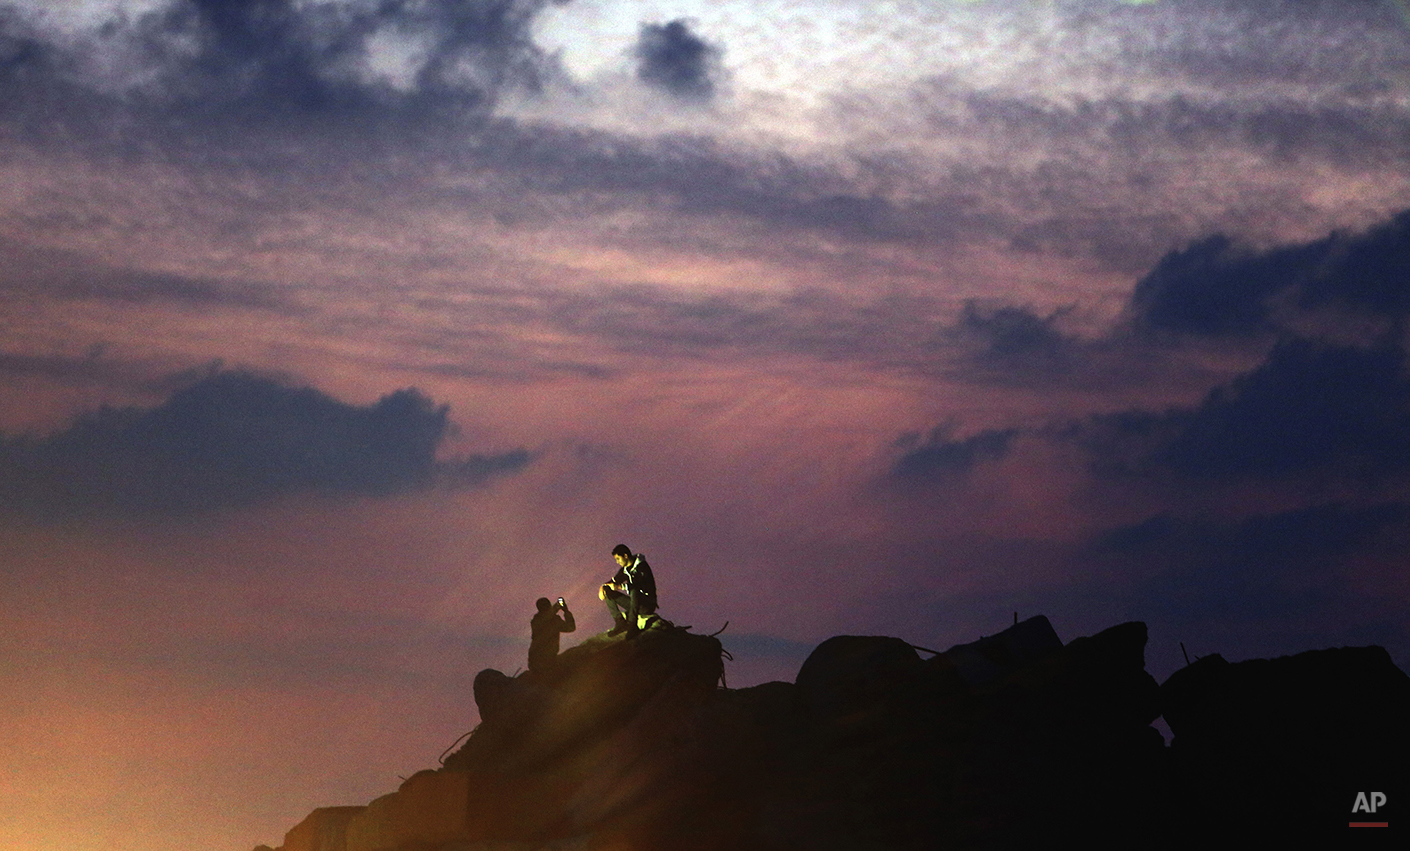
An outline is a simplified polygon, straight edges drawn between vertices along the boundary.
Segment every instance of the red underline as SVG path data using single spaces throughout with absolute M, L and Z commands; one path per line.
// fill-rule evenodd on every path
M 1350 822 L 1348 827 L 1388 827 L 1388 822 Z

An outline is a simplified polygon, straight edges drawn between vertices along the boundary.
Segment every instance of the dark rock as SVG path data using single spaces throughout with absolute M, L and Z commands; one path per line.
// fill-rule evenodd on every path
M 482 722 L 499 716 L 513 679 L 495 669 L 484 669 L 477 674 L 473 686 L 473 693 Z
M 923 674 L 921 660 L 913 647 L 899 638 L 866 636 L 837 636 L 826 640 L 809 655 L 798 673 L 796 683 L 800 706 L 815 725 L 837 731 L 861 731 L 876 723 L 883 723 L 890 714 L 911 703 Z
M 1139 622 L 1132 622 L 1109 628 L 1092 637 L 1074 639 L 1056 658 L 1068 678 L 1063 693 L 1063 703 L 1074 727 L 1084 726 L 1091 730 L 1107 730 L 1133 726 L 1145 729 L 1161 714 L 1159 686 L 1145 670 L 1144 650 L 1148 637 L 1146 624 Z
M 606 829 L 651 833 L 689 809 L 679 797 L 690 789 L 691 766 L 680 764 L 693 735 L 691 727 L 696 711 L 710 701 L 723 674 L 722 647 L 716 639 L 665 626 L 645 630 L 633 640 L 597 635 L 562 653 L 551 674 L 499 679 L 484 671 L 477 679 L 477 700 L 483 677 L 490 712 L 463 747 L 445 761 L 445 770 L 467 772 L 486 788 L 474 806 L 494 812 L 494 818 L 467 829 L 468 838 L 550 840 Z
M 1358 791 L 1388 792 L 1391 801 L 1404 800 L 1407 789 L 1405 766 L 1410 765 L 1410 681 L 1380 646 L 1312 651 L 1289 657 L 1230 663 L 1217 655 L 1207 656 L 1172 675 L 1161 687 L 1165 718 L 1173 734 L 1171 752 L 1181 808 L 1189 835 L 1215 830 L 1344 837 Z
M 346 830 L 352 818 L 367 808 L 360 806 L 344 807 L 326 807 L 313 810 L 305 819 L 289 831 L 285 836 L 281 851 L 347 851 Z
M 477 809 L 468 805 L 474 794 L 484 791 L 472 782 L 473 778 L 466 773 L 425 770 L 416 773 L 402 783 L 396 792 L 379 797 L 351 816 L 346 825 L 346 851 L 381 851 L 400 848 L 433 848 L 464 838 L 474 830 Z
M 950 669 L 968 686 L 978 686 L 995 679 L 1062 649 L 1062 644 L 1047 617 L 1039 615 L 1016 624 L 996 635 L 983 638 L 973 643 L 958 645 L 929 660 L 928 665 L 934 671 Z
M 964 796 L 968 808 L 994 819 L 985 836 L 1001 845 L 1023 845 L 1054 835 L 1074 836 L 1101 847 L 1121 845 L 1121 837 L 1161 818 L 1163 808 L 1164 741 L 1150 723 L 1159 715 L 1158 684 L 1144 671 L 1145 624 L 1133 621 L 1072 642 L 977 689 L 960 730 L 964 730 L 972 772 Z
M 1034 618 L 1001 633 L 921 662 L 909 645 L 896 639 L 843 637 L 820 644 L 798 675 L 798 692 L 811 732 L 798 749 L 771 767 L 775 787 L 760 821 L 760 831 L 774 831 L 761 846 L 776 847 L 788 837 L 802 848 L 880 847 L 905 850 L 944 847 L 1010 847 L 1048 841 L 1061 834 L 1110 842 L 1137 822 L 1154 818 L 1163 804 L 1156 784 L 1163 761 L 1164 742 L 1150 724 L 1158 714 L 1158 686 L 1144 671 L 1145 626 L 1134 622 L 1062 646 L 1046 618 Z

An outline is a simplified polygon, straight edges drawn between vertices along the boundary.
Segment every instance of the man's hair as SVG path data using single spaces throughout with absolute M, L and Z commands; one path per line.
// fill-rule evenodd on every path
M 632 552 L 628 546 L 624 544 L 618 544 L 613 549 L 611 553 L 613 557 L 620 555 L 626 557 L 632 557 Z
M 541 612 L 548 611 L 553 605 L 549 598 L 541 597 L 536 602 L 537 609 Z

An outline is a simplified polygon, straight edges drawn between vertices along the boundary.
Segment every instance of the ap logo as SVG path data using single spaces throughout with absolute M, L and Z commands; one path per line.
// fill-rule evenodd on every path
M 1358 814 L 1364 813 L 1368 815 L 1376 814 L 1387 802 L 1387 795 L 1383 792 L 1358 792 L 1354 801 L 1352 809 L 1353 819 Z M 1349 822 L 1349 827 L 1388 827 L 1388 821 L 1371 821 L 1353 821 Z
M 1368 799 L 1367 792 L 1358 792 L 1352 810 L 1353 813 L 1363 812 L 1368 813 L 1373 813 L 1377 812 L 1378 807 L 1386 803 L 1387 797 L 1384 792 L 1371 792 Z

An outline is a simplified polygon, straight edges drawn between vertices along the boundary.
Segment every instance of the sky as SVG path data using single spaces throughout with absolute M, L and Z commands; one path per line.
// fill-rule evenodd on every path
M 835 634 L 891 635 L 940 651 L 1044 613 L 1065 641 L 1132 619 L 1148 623 L 1147 669 L 1161 680 L 1195 656 L 1270 657 L 1325 647 L 1379 644 L 1410 665 L 1410 342 L 1410 6 L 1398 0 L 969 0 L 79 0 L 0 2 L 0 766 L 0 848 L 21 851 L 238 851 L 274 844 L 313 807 L 367 803 L 427 766 L 477 721 L 470 685 L 481 668 L 521 669 L 536 597 L 565 595 L 585 636 L 611 626 L 595 594 L 622 542 L 652 561 L 665 618 L 723 640 L 730 687 L 793 677 L 812 646 Z

